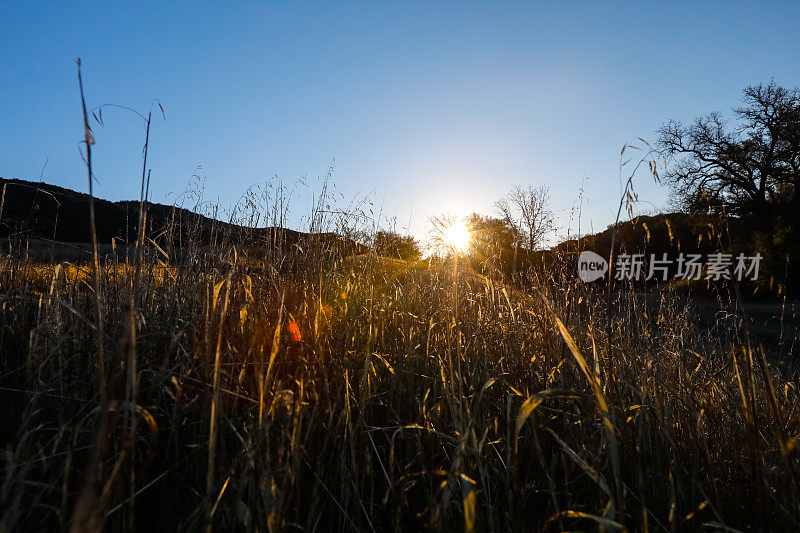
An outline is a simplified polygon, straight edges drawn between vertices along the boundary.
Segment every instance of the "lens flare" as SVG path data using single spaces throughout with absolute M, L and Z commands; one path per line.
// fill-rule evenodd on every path
M 445 236 L 445 240 L 448 246 L 456 253 L 466 253 L 469 249 L 471 238 L 471 233 L 464 219 L 460 218 L 453 221 L 451 225 L 446 229 Z

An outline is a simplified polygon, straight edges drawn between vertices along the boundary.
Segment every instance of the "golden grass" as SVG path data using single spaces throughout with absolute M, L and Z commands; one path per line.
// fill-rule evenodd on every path
M 215 268 L 208 268 L 203 255 L 168 266 L 154 259 L 144 264 L 133 295 L 134 266 L 111 261 L 101 265 L 108 401 L 99 402 L 91 270 L 81 266 L 35 264 L 5 257 L 0 275 L 2 470 L 0 529 L 78 528 L 134 529 L 157 521 L 164 529 L 327 530 L 532 530 L 589 528 L 651 530 L 747 528 L 769 523 L 778 529 L 797 528 L 799 515 L 795 494 L 800 414 L 795 382 L 770 364 L 781 352 L 763 356 L 736 324 L 723 331 L 698 327 L 678 295 L 644 300 L 631 290 L 617 293 L 609 311 L 602 288 L 576 284 L 570 272 L 525 272 L 510 282 L 463 263 L 455 281 L 451 261 L 405 263 L 368 254 L 346 258 L 312 247 L 279 262 L 242 254 L 228 244 L 216 250 Z

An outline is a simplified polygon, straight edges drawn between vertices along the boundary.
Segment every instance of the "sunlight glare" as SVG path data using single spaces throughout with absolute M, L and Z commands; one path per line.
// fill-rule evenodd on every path
M 471 233 L 464 218 L 457 218 L 447 229 L 445 235 L 445 240 L 450 248 L 457 253 L 464 253 L 468 251 L 471 239 Z

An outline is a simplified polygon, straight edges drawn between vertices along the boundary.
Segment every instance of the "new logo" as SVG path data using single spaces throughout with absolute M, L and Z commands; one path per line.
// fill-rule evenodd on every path
M 579 256 L 578 261 L 578 277 L 584 282 L 592 282 L 602 278 L 608 272 L 609 268 L 608 262 L 601 256 L 591 251 L 582 251 Z

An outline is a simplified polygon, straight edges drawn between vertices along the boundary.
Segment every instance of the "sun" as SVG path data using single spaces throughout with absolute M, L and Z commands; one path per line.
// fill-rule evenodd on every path
M 459 254 L 466 253 L 469 249 L 469 247 L 472 236 L 466 222 L 463 218 L 457 218 L 446 228 L 444 237 L 446 243 L 450 249 Z

